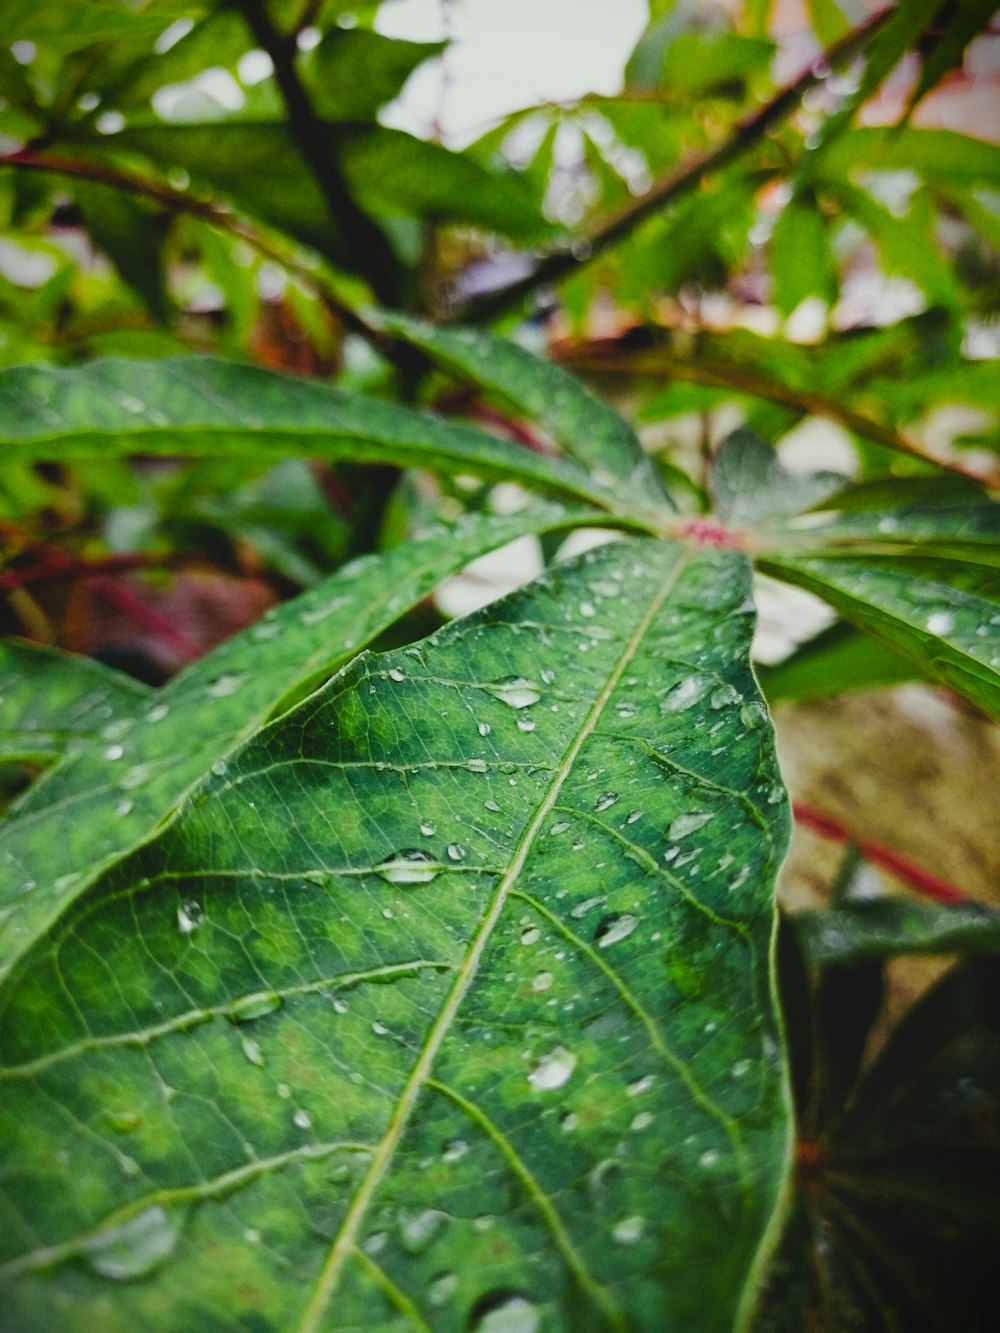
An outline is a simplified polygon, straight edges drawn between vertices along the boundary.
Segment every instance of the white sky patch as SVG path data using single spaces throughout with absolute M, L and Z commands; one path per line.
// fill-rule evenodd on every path
M 426 41 L 452 36 L 453 42 L 443 61 L 431 61 L 416 71 L 399 100 L 381 117 L 386 123 L 424 135 L 437 119 L 450 143 L 465 144 L 509 112 L 546 101 L 569 101 L 589 92 L 611 94 L 621 90 L 624 65 L 648 19 L 647 0 L 474 0 L 466 0 L 451 7 L 451 33 L 445 31 L 440 0 L 398 0 L 380 9 L 375 25 L 384 35 Z

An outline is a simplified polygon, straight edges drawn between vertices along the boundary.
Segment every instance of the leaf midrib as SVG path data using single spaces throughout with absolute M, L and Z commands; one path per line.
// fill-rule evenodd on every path
M 549 789 L 520 840 L 510 864 L 472 940 L 470 947 L 399 1099 L 398 1107 L 375 1151 L 369 1167 L 329 1251 L 299 1325 L 298 1333 L 317 1333 L 346 1261 L 355 1251 L 357 1233 L 372 1200 L 394 1156 L 420 1094 L 429 1081 L 435 1061 L 463 1001 L 476 976 L 483 953 L 500 918 L 510 892 L 526 862 L 543 823 L 557 801 L 582 747 L 595 729 L 624 672 L 633 659 L 651 625 L 671 593 L 691 553 L 683 549 L 666 574 L 659 589 L 628 640 L 611 673 L 555 771 Z

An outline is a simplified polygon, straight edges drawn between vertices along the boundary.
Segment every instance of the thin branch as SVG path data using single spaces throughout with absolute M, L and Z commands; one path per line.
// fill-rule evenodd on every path
M 645 218 L 675 203 L 701 185 L 704 179 L 738 158 L 795 109 L 805 93 L 833 69 L 857 53 L 896 10 L 894 4 L 876 13 L 809 64 L 805 71 L 748 118 L 743 119 L 725 142 L 662 176 L 645 194 L 629 202 L 585 237 L 575 239 L 572 249 L 556 252 L 540 260 L 532 272 L 501 289 L 455 307 L 447 317 L 448 322 L 485 322 L 510 309 L 538 288 L 553 284 L 583 267 L 613 245 L 628 236 Z
M 794 388 L 757 371 L 729 363 L 689 360 L 661 348 L 636 352 L 602 351 L 599 344 L 578 348 L 551 349 L 555 359 L 579 372 L 669 376 L 686 382 L 727 389 L 745 394 L 806 414 L 824 417 L 865 438 L 942 470 L 966 477 L 978 483 L 995 484 L 996 478 L 975 473 L 954 462 L 946 461 L 927 453 L 901 432 L 879 422 L 834 399 L 813 391 Z
M 271 58 L 274 74 L 287 108 L 289 128 L 325 199 L 332 223 L 340 232 L 360 274 L 365 278 L 380 301 L 391 305 L 399 302 L 399 269 L 398 262 L 383 232 L 356 204 L 328 142 L 326 128 L 315 112 L 295 69 L 295 40 L 283 37 L 272 24 L 264 0 L 239 0 L 239 6 L 258 44 Z
M 802 803 L 796 801 L 792 806 L 796 823 L 825 838 L 841 843 L 853 842 L 868 861 L 883 868 L 922 894 L 942 903 L 969 902 L 968 896 L 953 885 L 879 842 L 858 837 L 841 822 Z

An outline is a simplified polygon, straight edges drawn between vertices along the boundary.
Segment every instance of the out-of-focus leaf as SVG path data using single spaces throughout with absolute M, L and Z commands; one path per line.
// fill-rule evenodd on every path
M 1000 1168 L 1000 1141 L 997 1130 L 1000 1095 L 1000 970 L 993 959 L 969 960 L 954 968 L 908 1012 L 858 1086 L 844 1111 L 815 1125 L 799 1151 L 798 1180 L 782 1243 L 769 1275 L 763 1310 L 754 1326 L 757 1333 L 779 1333 L 804 1326 L 825 1333 L 851 1328 L 945 1333 L 954 1328 L 957 1310 L 968 1333 L 986 1333 L 996 1325 L 997 1305 L 993 1259 L 1000 1218 L 994 1181 Z
M 725 438 L 717 453 L 712 473 L 712 491 L 715 507 L 720 517 L 737 527 L 756 525 L 774 517 L 798 513 L 811 507 L 844 487 L 844 476 L 829 472 L 793 473 L 783 467 L 774 448 L 750 431 L 740 427 Z
M 793 197 L 780 216 L 773 232 L 770 255 L 773 278 L 773 300 L 779 311 L 787 317 L 806 297 L 817 296 L 829 305 L 836 299 L 837 277 L 830 250 L 825 221 L 814 193 L 808 188 Z
M 14 368 L 0 373 L 0 439 L 10 460 L 46 460 L 99 456 L 108 452 L 260 457 L 307 456 L 423 466 L 448 472 L 469 472 L 490 478 L 519 480 L 564 494 L 609 503 L 609 494 L 572 460 L 543 457 L 469 426 L 446 421 L 390 403 L 347 393 L 314 381 L 301 380 L 245 365 L 206 358 L 184 357 L 148 362 L 108 359 L 65 370 L 40 365 Z
M 825 178 L 833 174 L 848 176 L 855 171 L 913 171 L 926 182 L 947 188 L 994 189 L 1000 187 L 1000 145 L 949 130 L 882 127 L 862 127 L 844 134 L 824 149 L 819 169 Z
M 166 311 L 165 277 L 161 249 L 166 222 L 150 208 L 119 190 L 107 186 L 79 181 L 73 185 L 74 200 L 82 211 L 87 229 L 95 244 L 109 256 L 123 279 L 137 292 L 154 315 L 162 319 Z
M 789 826 L 769 725 L 749 665 L 749 565 L 737 554 L 635 540 L 605 547 L 406 651 L 359 658 L 322 691 L 225 758 L 157 836 L 111 868 L 7 978 L 0 1027 L 3 1155 L 0 1240 L 7 1321 L 22 1328 L 107 1324 L 173 1330 L 267 1322 L 281 1328 L 410 1327 L 729 1330 L 744 1322 L 788 1166 L 789 1113 L 769 974 L 773 880 Z M 689 696 L 693 661 L 726 699 Z
M 300 699 L 468 561 L 522 535 L 572 527 L 591 516 L 550 506 L 507 517 L 471 516 L 455 527 L 440 525 L 379 557 L 362 557 L 290 601 L 177 676 L 153 697 L 137 692 L 134 710 L 118 709 L 102 729 L 96 744 L 64 744 L 64 762 L 50 769 L 6 814 L 0 856 L 0 969 L 4 970 L 72 901 L 102 864 L 134 845 L 165 817 L 194 781 L 271 716 Z M 38 712 L 62 718 L 68 691 L 56 673 L 51 696 L 44 694 Z M 15 729 L 24 709 L 17 693 L 10 704 Z M 69 721 L 59 725 L 71 736 Z
M 922 678 L 922 672 L 915 664 L 848 624 L 838 622 L 798 647 L 786 659 L 774 664 L 758 664 L 757 673 L 767 699 L 772 705 L 785 700 L 829 697 L 849 690 L 877 688 Z
M 444 329 L 404 317 L 373 312 L 370 317 L 376 327 L 425 351 L 436 363 L 496 395 L 545 429 L 570 457 L 576 458 L 598 474 L 603 473 L 648 504 L 666 505 L 670 502 L 632 427 L 616 412 L 588 390 L 574 376 L 512 342 L 472 328 Z
M 961 0 L 961 2 L 941 7 L 940 14 L 944 29 L 935 34 L 933 44 L 923 57 L 920 81 L 911 96 L 905 114 L 908 119 L 925 96 L 942 81 L 950 71 L 961 66 L 965 48 L 976 35 L 986 30 L 996 11 L 996 0 Z
M 373 120 L 378 109 L 397 95 L 413 71 L 426 60 L 440 54 L 446 48 L 447 42 L 424 43 L 389 38 L 366 28 L 344 29 L 330 28 L 316 48 L 300 58 L 303 80 L 316 113 L 325 120 Z
M 850 30 L 850 24 L 836 0 L 806 0 L 806 7 L 811 27 L 821 47 L 826 48 L 838 41 Z
M 975 903 L 955 903 L 947 906 L 886 897 L 844 903 L 830 910 L 800 912 L 791 917 L 793 924 L 800 936 L 807 959 L 815 966 L 852 965 L 866 960 L 888 958 L 904 954 L 1000 953 L 1000 911 Z
M 924 563 L 873 556 L 849 559 L 839 555 L 826 558 L 820 556 L 763 558 L 758 563 L 762 571 L 810 590 L 834 607 L 843 616 L 913 662 L 926 674 L 947 684 L 995 718 L 1000 716 L 1000 578 L 994 569 L 948 561 Z M 952 566 L 958 572 L 982 571 L 973 591 L 966 591 L 947 578 Z
M 12 42 L 29 40 L 62 51 L 74 51 L 97 42 L 148 34 L 151 39 L 167 28 L 173 20 L 201 7 L 186 0 L 149 0 L 145 3 L 128 3 L 124 0 L 35 0 L 5 0 L 0 9 L 0 43 L 8 47 Z
M 133 715 L 137 708 L 150 700 L 152 691 L 137 681 L 87 658 L 73 657 L 53 649 L 9 639 L 0 640 L 0 757 L 58 756 L 80 741 L 95 741 L 103 729 Z

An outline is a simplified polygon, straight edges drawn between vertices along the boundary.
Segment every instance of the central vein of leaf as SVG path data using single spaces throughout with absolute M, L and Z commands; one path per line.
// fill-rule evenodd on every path
M 622 677 L 671 593 L 690 554 L 683 551 L 665 575 L 662 583 L 627 641 L 607 680 L 554 773 L 552 783 L 521 838 L 511 862 L 472 939 L 471 945 L 403 1090 L 395 1112 L 375 1152 L 364 1179 L 353 1200 L 329 1252 L 299 1326 L 299 1333 L 315 1333 L 320 1325 L 347 1258 L 355 1251 L 356 1235 L 374 1195 L 389 1166 L 422 1090 L 427 1084 L 439 1052 L 465 996 L 473 982 L 489 940 L 545 820 L 557 800 L 583 746 L 593 732 Z

